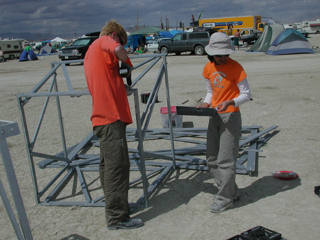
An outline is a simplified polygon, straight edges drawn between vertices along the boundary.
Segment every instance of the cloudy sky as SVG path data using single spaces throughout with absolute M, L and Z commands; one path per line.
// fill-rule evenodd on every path
M 218 0 L 132 0 L 50 0 L 0 0 L 0 33 L 9 32 L 20 33 L 18 32 L 45 33 L 50 33 L 59 36 L 59 34 L 72 38 L 74 32 L 79 36 L 85 33 L 90 32 L 99 31 L 109 19 L 115 19 L 128 29 L 137 25 L 141 26 L 153 26 L 160 27 L 161 17 L 165 26 L 167 17 L 171 27 L 175 27 L 181 20 L 187 27 L 191 21 L 192 15 L 197 19 L 202 11 L 202 18 L 208 18 L 232 16 L 260 15 L 263 17 L 270 17 L 277 23 L 289 23 L 320 19 L 320 0 L 314 0 Z

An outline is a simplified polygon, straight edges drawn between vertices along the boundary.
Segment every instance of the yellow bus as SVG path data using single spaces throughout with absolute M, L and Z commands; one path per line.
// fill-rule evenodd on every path
M 220 32 L 223 32 L 229 35 L 233 35 L 237 29 L 242 30 L 259 30 L 262 32 L 264 27 L 264 23 L 261 22 L 261 16 L 256 15 L 258 16 L 243 16 L 229 17 L 215 18 L 199 19 L 199 27 L 208 28 L 210 28 Z

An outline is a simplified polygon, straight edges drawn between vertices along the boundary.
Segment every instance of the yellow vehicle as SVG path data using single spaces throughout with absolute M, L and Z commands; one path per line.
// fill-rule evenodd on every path
M 259 30 L 262 32 L 264 27 L 264 23 L 261 22 L 261 16 L 240 16 L 236 17 L 229 17 L 217 18 L 199 19 L 199 27 L 208 28 L 210 28 L 220 32 L 223 32 L 229 35 L 233 35 L 237 30 L 238 28 L 240 31 L 245 29 L 250 30 Z

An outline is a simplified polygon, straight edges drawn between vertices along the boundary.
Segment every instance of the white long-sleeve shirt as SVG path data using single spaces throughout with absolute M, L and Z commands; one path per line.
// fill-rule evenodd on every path
M 237 86 L 240 92 L 238 97 L 235 98 L 231 100 L 233 100 L 235 104 L 234 106 L 237 107 L 251 99 L 251 95 L 249 85 L 246 77 L 244 80 L 237 84 Z M 210 105 L 211 105 L 212 95 L 212 88 L 209 80 L 208 79 L 204 79 L 206 80 L 206 85 L 207 93 L 204 102 L 209 104 Z

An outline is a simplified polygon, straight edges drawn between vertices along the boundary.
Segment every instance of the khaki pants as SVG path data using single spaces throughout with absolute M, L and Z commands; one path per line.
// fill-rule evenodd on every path
M 106 125 L 94 127 L 94 134 L 99 138 L 100 144 L 100 163 L 99 170 L 101 185 L 103 189 L 105 197 L 105 209 L 107 224 L 108 226 L 121 221 L 125 218 L 129 216 L 129 208 L 128 199 L 129 181 L 130 163 L 128 154 L 128 150 L 126 138 L 126 124 L 120 121 L 116 121 L 116 122 Z
M 214 199 L 214 202 L 218 204 L 224 204 L 228 203 L 234 199 L 240 194 L 235 180 L 236 176 L 236 161 L 238 156 L 239 142 L 241 134 L 241 116 L 240 112 L 235 112 L 233 113 L 229 113 L 219 114 L 219 116 L 210 118 L 207 133 L 207 165 L 214 178 L 219 190 Z

